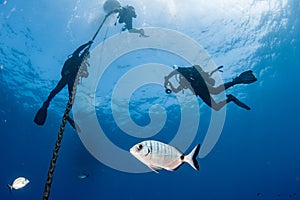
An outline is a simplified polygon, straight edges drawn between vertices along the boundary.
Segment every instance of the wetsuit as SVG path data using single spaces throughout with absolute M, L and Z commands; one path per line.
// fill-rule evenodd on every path
M 61 72 L 61 76 L 62 76 L 60 80 L 56 86 L 50 93 L 45 103 L 49 104 L 50 102 L 54 97 L 57 94 L 67 85 L 68 85 L 68 89 L 70 97 L 72 94 L 73 87 L 75 80 L 75 79 L 84 57 L 83 53 L 80 55 L 79 55 L 81 51 L 87 47 L 90 43 L 87 43 L 80 46 L 80 47 L 75 50 L 71 57 L 66 60 L 64 64 Z
M 180 67 L 177 70 L 190 84 L 192 87 L 196 96 L 199 96 L 207 105 L 211 106 L 211 96 L 208 88 L 207 85 L 208 84 L 200 74 L 196 67 L 194 66 L 186 68 Z
M 134 8 L 131 6 L 125 6 L 127 7 L 123 7 L 120 9 L 118 18 L 119 18 L 118 22 L 121 23 L 125 23 L 125 25 L 122 29 L 122 31 L 129 30 L 131 30 L 133 28 L 132 25 L 132 18 L 136 18 L 136 14 Z

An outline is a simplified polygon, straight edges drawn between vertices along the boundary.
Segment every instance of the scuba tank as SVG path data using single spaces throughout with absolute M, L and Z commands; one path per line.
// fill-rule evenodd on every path
M 186 80 L 190 82 L 191 85 L 192 83 L 193 82 L 199 80 L 197 79 L 202 79 L 207 83 L 213 86 L 215 85 L 215 80 L 211 77 L 214 73 L 218 71 L 222 72 L 223 71 L 219 69 L 223 68 L 223 66 L 221 66 L 214 70 L 210 72 L 206 72 L 198 65 L 194 65 L 191 67 L 181 68 L 183 67 L 178 67 L 177 65 L 173 65 L 173 69 L 178 71 L 179 73 L 180 74 L 176 74 L 175 77 L 176 81 L 180 84 L 182 78 L 186 78 Z M 169 83 L 166 87 L 165 85 L 165 92 L 169 95 L 172 91 L 170 86 Z
M 215 85 L 215 80 L 211 77 L 214 73 L 218 71 L 223 72 L 222 70 L 219 70 L 223 68 L 223 66 L 219 66 L 219 67 L 210 72 L 206 72 L 198 65 L 194 65 L 193 67 L 197 69 L 197 70 L 203 78 L 207 83 L 213 86 Z

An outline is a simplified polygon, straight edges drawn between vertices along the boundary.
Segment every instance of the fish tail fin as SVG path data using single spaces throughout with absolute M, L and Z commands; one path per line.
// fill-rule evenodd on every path
M 13 187 L 9 184 L 7 184 L 7 188 L 8 186 L 10 193 L 12 191 Z
M 198 144 L 189 154 L 184 157 L 184 162 L 186 162 L 190 164 L 194 169 L 198 171 L 199 169 L 199 165 L 197 159 L 196 159 L 198 155 L 200 148 L 200 144 Z

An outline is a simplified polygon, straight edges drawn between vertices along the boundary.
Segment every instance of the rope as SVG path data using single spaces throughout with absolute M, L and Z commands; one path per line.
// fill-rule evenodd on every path
M 116 13 L 116 10 L 114 10 L 110 12 L 106 15 L 98 29 L 94 35 L 92 39 L 93 41 L 95 39 L 98 34 L 100 30 L 104 24 L 107 18 L 114 13 Z
M 54 172 L 56 166 L 56 162 L 58 157 L 58 153 L 60 148 L 63 137 L 63 135 L 67 121 L 70 112 L 72 108 L 76 93 L 77 88 L 83 67 L 84 61 L 85 61 L 87 57 L 87 53 L 86 53 L 78 71 L 75 79 L 72 91 L 72 94 L 69 98 L 62 120 L 58 134 L 58 136 L 52 156 L 51 162 L 50 163 L 50 167 L 48 171 L 48 175 L 44 190 L 43 199 L 44 200 L 48 200 L 48 199 L 50 195 L 50 191 L 53 178 Z M 116 12 L 117 11 L 113 11 L 109 13 L 105 16 L 105 17 L 95 34 L 92 39 L 93 40 L 96 38 L 100 30 L 108 17 L 112 14 Z M 91 48 L 89 46 L 87 49 Z
M 63 137 L 64 130 L 66 125 L 69 114 L 73 105 L 77 88 L 77 86 L 79 82 L 80 74 L 82 66 L 82 64 L 76 76 L 72 91 L 72 95 L 70 96 L 63 116 L 59 131 L 58 136 L 55 147 L 50 164 L 50 167 L 48 171 L 48 176 L 44 190 L 44 192 L 43 199 L 46 200 L 49 198 L 52 181 L 55 167 L 56 167 L 56 162 L 58 157 L 58 153 L 60 148 Z M 86 55 L 83 60 L 83 62 L 86 58 Z

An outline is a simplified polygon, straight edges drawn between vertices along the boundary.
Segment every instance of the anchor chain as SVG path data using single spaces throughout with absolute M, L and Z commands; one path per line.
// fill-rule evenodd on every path
M 58 153 L 60 148 L 63 137 L 63 135 L 67 121 L 67 119 L 72 108 L 75 98 L 77 87 L 81 74 L 83 66 L 83 64 L 85 61 L 87 57 L 87 54 L 86 54 L 81 64 L 75 79 L 72 91 L 72 95 L 70 96 L 64 113 L 58 134 L 58 137 L 56 142 L 54 152 L 53 150 L 52 158 L 50 163 L 50 167 L 48 171 L 48 175 L 44 190 L 43 200 L 47 200 L 49 198 L 51 185 L 52 183 L 54 171 L 56 166 L 56 162 L 58 157 Z
M 69 114 L 72 108 L 76 93 L 78 83 L 83 73 L 85 62 L 87 58 L 88 54 L 88 52 L 87 51 L 82 61 L 79 69 L 76 76 L 73 87 L 71 95 L 69 98 L 64 114 L 62 120 L 58 134 L 58 136 L 52 156 L 51 162 L 50 163 L 50 167 L 48 171 L 47 181 L 46 182 L 44 190 L 43 199 L 44 200 L 48 200 L 48 199 L 50 195 L 50 191 L 53 178 L 54 172 L 56 166 L 56 162 L 58 157 L 58 153 L 60 148 L 63 137 L 64 130 L 66 125 Z M 109 16 L 117 12 L 115 11 L 117 10 L 113 10 L 105 16 L 105 17 L 94 35 L 92 39 L 92 41 L 95 39 L 106 20 Z M 87 49 L 89 50 L 90 46 Z

